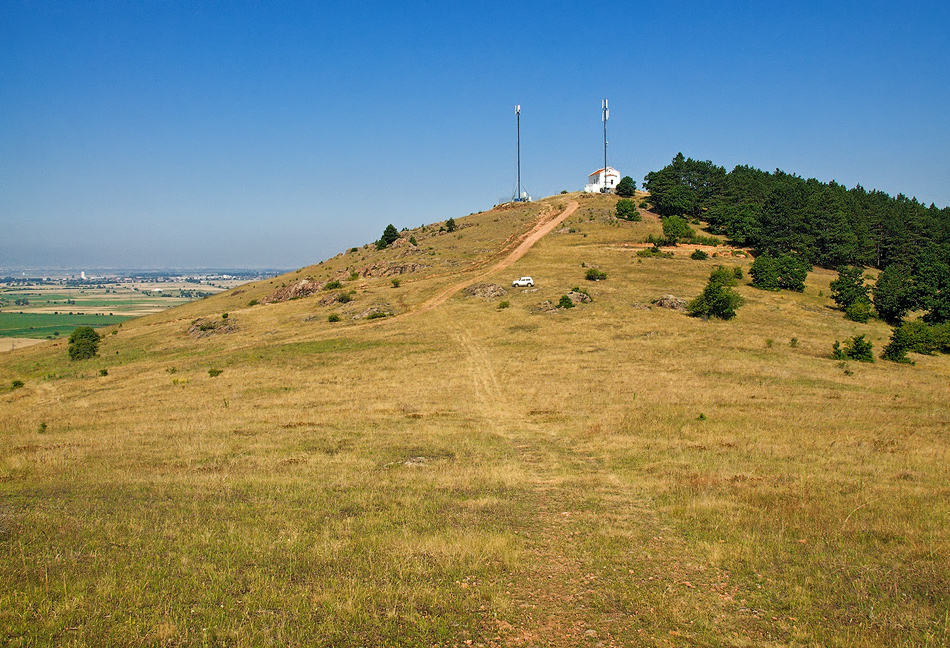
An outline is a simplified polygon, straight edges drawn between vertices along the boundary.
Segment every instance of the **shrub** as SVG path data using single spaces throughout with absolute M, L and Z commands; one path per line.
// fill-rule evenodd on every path
M 349 279 L 350 281 L 354 281 L 358 279 L 359 278 L 359 274 L 354 271 L 350 273 Z
M 510 302 L 506 300 L 500 301 L 497 307 L 499 309 L 505 309 L 510 307 Z
M 324 290 L 331 290 L 338 289 L 342 287 L 342 283 L 338 280 L 334 280 L 329 282 L 324 285 Z
M 691 255 L 691 258 L 695 260 L 706 260 L 709 258 L 708 254 L 704 251 L 700 249 L 696 249 Z
M 99 375 L 103 377 L 106 376 L 108 376 L 108 370 L 104 368 L 103 368 L 99 370 Z
M 351 291 L 347 292 L 342 292 L 337 295 L 336 300 L 339 303 L 348 303 L 354 300 L 355 291 Z
M 457 230 L 457 225 L 454 218 L 449 218 L 445 224 L 446 231 L 450 233 Z
M 568 295 L 563 295 L 560 299 L 557 305 L 557 308 L 564 309 L 573 308 L 575 305 Z
M 226 312 L 222 314 L 222 319 L 227 320 L 229 316 L 230 315 Z
M 21 380 L 17 379 L 13 379 L 11 385 L 12 390 L 13 389 L 23 388 L 25 383 Z
M 732 290 L 731 286 L 735 285 L 736 281 L 734 273 L 723 266 L 719 266 L 711 272 L 707 284 L 702 293 L 691 301 L 687 306 L 689 315 L 706 319 L 713 317 L 725 320 L 732 319 L 736 314 L 736 310 L 744 301 L 741 296 Z
M 849 305 L 846 310 L 845 315 L 846 319 L 861 323 L 865 323 L 869 320 L 870 314 L 870 308 L 866 301 L 858 300 Z
M 328 317 L 328 322 L 333 323 L 338 322 L 341 320 L 340 316 L 336 313 L 331 313 Z
M 663 252 L 656 244 L 651 248 L 644 249 L 637 252 L 637 256 L 643 258 L 653 257 L 662 258 L 673 258 L 674 254 L 671 252 Z
M 669 216 L 663 219 L 663 232 L 664 236 L 671 245 L 676 245 L 677 241 L 683 239 L 693 239 L 694 233 L 685 219 L 679 216 Z
M 253 299 L 248 303 L 248 307 L 252 307 L 257 305 L 259 304 L 259 300 L 255 299 Z
M 391 283 L 393 288 L 399 288 L 400 286 L 400 280 L 396 278 L 392 278 Z
M 212 368 L 208 370 L 208 373 L 211 378 L 219 376 L 222 372 L 223 374 L 223 370 L 215 368 Z
M 849 266 L 842 266 L 838 271 L 838 278 L 830 283 L 831 293 L 832 298 L 839 307 L 847 311 L 856 302 L 862 301 L 866 304 L 870 303 L 870 288 L 864 284 L 864 274 L 861 268 Z
M 596 281 L 605 280 L 607 277 L 606 273 L 599 270 L 595 268 L 591 268 L 586 271 L 585 279 L 591 281 Z
M 411 236 L 409 239 L 409 243 L 414 246 L 418 246 L 418 244 L 414 236 Z
M 874 362 L 871 342 L 866 340 L 865 335 L 854 336 L 844 343 L 843 349 L 840 342 L 836 340 L 834 344 L 831 357 L 837 360 L 854 360 L 862 362 Z
M 622 198 L 616 202 L 616 217 L 624 220 L 633 221 L 640 221 L 641 217 L 633 200 Z
M 81 360 L 91 358 L 97 355 L 99 344 L 102 337 L 91 327 L 85 325 L 74 330 L 69 339 L 68 346 L 68 353 L 71 360 Z
M 380 311 L 375 311 L 377 312 L 370 313 L 367 317 L 366 319 L 375 319 L 384 318 L 388 316 L 388 314 L 384 312 Z

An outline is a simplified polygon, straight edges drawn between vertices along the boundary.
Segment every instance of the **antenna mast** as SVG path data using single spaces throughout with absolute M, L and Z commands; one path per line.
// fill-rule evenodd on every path
M 609 118 L 608 101 L 605 97 L 602 102 L 602 116 L 604 128 L 604 160 L 603 183 L 603 187 L 602 192 L 607 193 L 607 122 Z
M 520 201 L 522 193 L 521 190 L 520 156 L 520 113 L 521 109 L 520 105 L 516 105 L 517 138 L 517 188 L 516 201 Z

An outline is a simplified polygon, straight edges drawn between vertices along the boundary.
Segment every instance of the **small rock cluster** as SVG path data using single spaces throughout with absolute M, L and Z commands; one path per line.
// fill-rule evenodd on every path
M 464 293 L 469 296 L 485 299 L 489 299 L 506 296 L 507 292 L 504 288 L 497 284 L 485 283 L 478 283 L 464 289 Z
M 225 334 L 234 332 L 238 330 L 236 322 L 232 319 L 222 319 L 200 318 L 191 323 L 187 333 L 192 337 L 197 338 L 203 338 L 218 334 Z

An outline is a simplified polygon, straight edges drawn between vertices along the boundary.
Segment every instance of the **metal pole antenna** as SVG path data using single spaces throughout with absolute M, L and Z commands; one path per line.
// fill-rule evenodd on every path
M 520 163 L 520 105 L 516 105 L 517 138 L 517 188 L 516 201 L 521 201 L 521 186 Z
M 608 103 L 606 98 L 602 101 L 604 132 L 604 172 L 603 179 L 604 183 L 603 192 L 607 193 L 607 121 L 609 116 Z

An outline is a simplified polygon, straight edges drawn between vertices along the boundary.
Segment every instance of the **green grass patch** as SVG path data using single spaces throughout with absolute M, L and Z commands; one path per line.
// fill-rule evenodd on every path
M 76 328 L 83 326 L 90 326 L 96 328 L 118 324 L 131 318 L 126 316 L 85 314 L 81 315 L 38 313 L 18 313 L 2 312 L 0 316 L 0 337 L 44 338 L 51 337 L 67 337 Z

